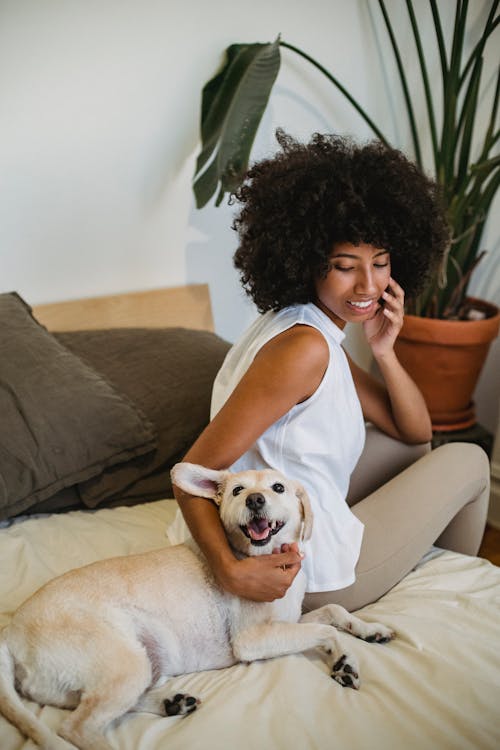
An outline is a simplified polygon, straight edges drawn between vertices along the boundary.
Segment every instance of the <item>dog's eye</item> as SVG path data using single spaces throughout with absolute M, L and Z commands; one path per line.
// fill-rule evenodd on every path
M 285 490 L 285 488 L 283 484 L 279 483 L 276 483 L 272 485 L 272 489 L 277 493 L 283 493 Z
M 244 488 L 243 486 L 239 485 L 235 487 L 234 487 L 232 491 L 233 496 L 235 496 L 239 495 Z

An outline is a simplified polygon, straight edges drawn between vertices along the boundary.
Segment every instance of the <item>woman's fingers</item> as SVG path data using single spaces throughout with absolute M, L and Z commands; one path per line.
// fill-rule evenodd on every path
M 231 586 L 226 587 L 234 594 L 255 601 L 272 601 L 285 595 L 300 569 L 303 556 L 300 552 L 297 544 L 286 545 L 286 551 L 279 550 L 267 555 L 245 558 L 238 561 L 236 578 L 232 580 Z
M 392 323 L 400 328 L 402 326 L 404 315 L 404 292 L 400 285 L 395 280 L 391 278 L 388 290 L 384 291 L 382 296 L 384 300 L 383 315 Z
M 395 297 L 404 300 L 404 291 L 402 287 L 391 277 L 390 276 L 389 283 L 389 287 Z

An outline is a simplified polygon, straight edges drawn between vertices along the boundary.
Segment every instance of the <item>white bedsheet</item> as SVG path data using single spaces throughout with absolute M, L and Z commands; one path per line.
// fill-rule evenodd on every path
M 499 750 L 500 741 L 500 569 L 483 560 L 445 552 L 417 568 L 380 601 L 359 611 L 367 619 L 375 619 L 397 629 L 397 640 L 384 646 L 365 643 L 342 634 L 360 658 L 362 683 L 359 692 L 343 688 L 330 679 L 321 656 L 313 652 L 172 679 L 171 692 L 187 692 L 203 700 L 198 712 L 185 718 L 163 719 L 146 713 L 130 714 L 107 733 L 116 750 L 233 750 L 324 750 L 338 748 L 381 750 Z M 158 548 L 166 544 L 165 527 L 172 518 L 176 503 L 167 500 L 140 506 L 73 513 L 30 519 L 0 530 L 0 627 L 7 623 L 11 612 L 45 581 L 69 569 L 101 558 Z M 4 719 L 0 718 L 0 750 L 28 750 L 32 747 Z M 57 729 L 64 711 L 28 704 L 48 724 Z

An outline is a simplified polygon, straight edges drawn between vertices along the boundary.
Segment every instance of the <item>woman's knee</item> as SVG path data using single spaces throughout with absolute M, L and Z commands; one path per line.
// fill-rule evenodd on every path
M 483 449 L 476 445 L 463 443 L 453 443 L 439 448 L 448 461 L 453 460 L 450 466 L 451 476 L 454 482 L 462 482 L 461 492 L 456 490 L 458 496 L 461 500 L 461 507 L 457 508 L 457 512 L 448 525 L 437 540 L 437 545 L 455 551 L 470 555 L 476 555 L 479 549 L 486 523 L 489 502 L 490 480 L 490 467 L 488 458 Z
M 490 465 L 488 457 L 485 451 L 479 446 L 473 443 L 457 442 L 453 442 L 441 446 L 437 448 L 428 456 L 441 465 L 442 470 L 445 475 L 449 473 L 450 480 L 459 475 L 471 482 L 477 482 L 478 486 L 478 493 L 483 491 L 489 489 L 490 479 Z

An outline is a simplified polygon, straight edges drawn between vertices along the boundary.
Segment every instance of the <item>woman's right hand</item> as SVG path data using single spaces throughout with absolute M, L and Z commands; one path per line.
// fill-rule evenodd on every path
M 296 543 L 282 545 L 281 549 L 271 554 L 250 557 L 239 560 L 235 558 L 230 564 L 219 570 L 214 571 L 219 584 L 227 591 L 234 595 L 257 602 L 269 602 L 284 597 L 300 569 L 303 556 Z

